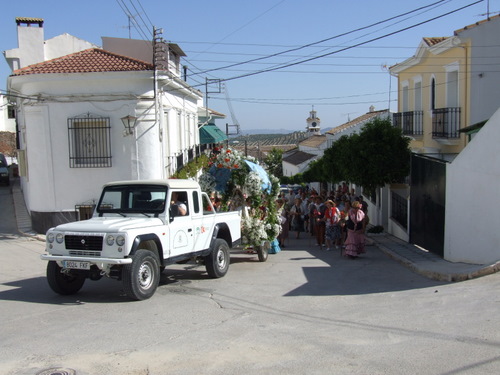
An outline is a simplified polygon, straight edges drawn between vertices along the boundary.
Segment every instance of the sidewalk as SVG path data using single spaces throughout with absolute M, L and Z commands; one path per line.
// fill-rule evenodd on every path
M 386 233 L 378 235 L 368 235 L 367 238 L 370 241 L 388 256 L 417 273 L 434 280 L 451 282 L 458 281 L 462 281 L 491 274 L 500 271 L 500 262 L 490 265 L 475 265 L 464 263 L 455 263 L 447 261 L 440 257 L 432 253 L 422 250 L 414 245 L 401 240 L 389 234 Z
M 405 242 L 389 234 L 385 234 L 367 235 L 367 245 L 375 245 L 388 256 L 413 271 L 424 276 L 434 280 L 450 282 L 466 280 L 491 274 L 500 271 L 500 262 L 490 265 L 474 265 L 463 263 L 455 263 L 449 262 L 432 253 L 424 251 L 413 245 Z M 19 178 L 11 179 L 12 191 L 18 229 L 23 235 L 29 236 L 41 241 L 45 241 L 45 234 L 38 234 L 32 230 L 30 216 L 26 208 L 22 192 L 20 188 Z
M 19 177 L 10 179 L 13 200 L 14 208 L 17 224 L 18 231 L 23 235 L 28 236 L 41 241 L 45 241 L 45 234 L 41 235 L 32 230 L 31 218 L 27 210 L 24 199 L 23 194 L 20 187 L 20 181 Z

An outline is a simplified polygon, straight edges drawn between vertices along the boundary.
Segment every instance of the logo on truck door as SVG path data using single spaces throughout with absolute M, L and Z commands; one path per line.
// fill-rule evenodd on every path
M 185 232 L 181 230 L 178 230 L 174 235 L 173 240 L 173 244 L 174 248 L 184 247 L 188 245 L 188 241 L 187 236 Z

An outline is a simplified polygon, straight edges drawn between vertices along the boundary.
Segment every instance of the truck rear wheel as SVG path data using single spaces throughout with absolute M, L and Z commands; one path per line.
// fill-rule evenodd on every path
M 229 268 L 230 260 L 230 256 L 229 247 L 225 240 L 221 239 L 216 239 L 214 242 L 211 253 L 204 258 L 207 272 L 210 277 L 215 278 L 219 278 L 224 276 L 227 272 Z
M 123 288 L 128 297 L 134 300 L 144 300 L 153 296 L 158 286 L 160 278 L 160 264 L 156 254 L 148 250 L 138 249 L 133 258 L 133 262 L 124 266 L 122 272 Z
M 54 261 L 49 261 L 47 265 L 46 275 L 48 283 L 51 289 L 55 292 L 62 295 L 69 295 L 77 293 L 82 287 L 85 281 L 85 277 L 83 275 L 67 273 L 62 273 L 61 270 L 62 268 Z
M 263 244 L 255 249 L 257 250 L 258 258 L 260 262 L 266 262 L 266 261 L 268 257 L 268 247 Z

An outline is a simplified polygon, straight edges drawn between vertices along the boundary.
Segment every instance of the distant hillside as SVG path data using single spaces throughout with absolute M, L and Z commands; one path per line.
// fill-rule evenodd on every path
M 295 132 L 287 134 L 255 134 L 241 135 L 237 137 L 231 138 L 230 141 L 233 144 L 243 144 L 246 142 L 248 146 L 252 145 L 269 146 L 273 146 L 296 145 L 307 137 L 305 132 Z

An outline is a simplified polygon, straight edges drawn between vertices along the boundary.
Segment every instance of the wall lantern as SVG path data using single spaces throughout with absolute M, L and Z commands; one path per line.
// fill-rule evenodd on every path
M 134 133 L 134 129 L 136 125 L 137 121 L 138 118 L 134 116 L 128 115 L 122 118 L 121 119 L 121 120 L 125 128 L 125 135 L 133 134 Z

